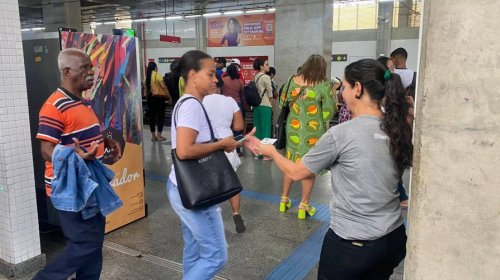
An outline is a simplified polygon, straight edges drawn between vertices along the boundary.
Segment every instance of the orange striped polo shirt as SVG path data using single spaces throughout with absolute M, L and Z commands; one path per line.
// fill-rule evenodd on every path
M 78 138 L 81 146 L 89 151 L 92 141 L 98 141 L 99 147 L 96 155 L 98 159 L 102 158 L 104 151 L 103 137 L 98 119 L 90 105 L 84 100 L 72 94 L 68 91 L 62 88 L 58 88 L 44 103 L 39 113 L 39 128 L 36 138 L 58 144 L 69 146 L 74 144 L 72 137 Z M 47 196 L 51 195 L 51 182 L 53 178 L 53 173 L 52 162 L 45 161 L 45 183 Z

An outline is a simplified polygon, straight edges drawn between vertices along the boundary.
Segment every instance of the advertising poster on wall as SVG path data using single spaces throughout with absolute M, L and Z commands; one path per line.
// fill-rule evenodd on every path
M 256 72 L 253 68 L 253 63 L 256 58 L 259 58 L 263 60 L 268 60 L 268 56 L 234 56 L 232 57 L 226 57 L 226 61 L 227 61 L 229 65 L 232 61 L 233 62 L 240 65 L 240 72 L 243 77 L 245 84 L 246 84 L 252 80 L 256 73 Z
M 98 118 L 103 129 L 103 136 L 112 138 L 120 143 L 122 148 L 122 158 L 115 162 L 107 151 L 102 162 L 115 172 L 115 176 L 111 182 L 112 187 L 123 202 L 123 206 L 108 216 L 106 220 L 106 233 L 145 216 L 143 165 L 142 140 L 142 118 L 141 87 L 139 75 L 136 38 L 127 36 L 102 35 L 68 32 L 61 32 L 61 48 L 77 48 L 82 50 L 90 56 L 94 69 L 94 86 L 82 95 L 91 105 Z
M 275 37 L 275 17 L 274 13 L 268 13 L 266 14 L 244 15 L 231 17 L 227 16 L 211 18 L 207 18 L 208 38 L 208 47 L 226 47 L 249 46 L 253 46 L 274 45 Z

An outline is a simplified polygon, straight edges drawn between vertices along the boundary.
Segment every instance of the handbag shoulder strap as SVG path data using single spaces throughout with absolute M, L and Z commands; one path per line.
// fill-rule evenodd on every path
M 291 82 L 295 76 L 296 75 L 292 75 L 289 80 L 286 91 L 286 94 L 288 94 L 288 92 Z M 293 106 L 293 102 L 294 104 L 300 96 L 300 94 L 297 94 L 296 98 L 295 96 L 294 99 L 290 102 Z
M 258 91 L 258 84 L 257 84 L 260 78 L 266 74 L 261 74 L 257 79 L 256 81 L 254 76 L 254 78 L 255 82 L 254 80 L 255 85 L 257 88 Z M 266 87 L 262 95 L 261 96 L 262 99 L 265 94 L 267 90 L 267 89 Z
M 200 104 L 202 108 L 209 126 L 211 137 L 211 141 L 216 140 L 214 133 L 213 128 L 211 124 L 210 120 L 206 111 L 202 103 L 197 99 L 193 97 L 187 97 L 179 101 L 173 113 L 174 119 L 174 124 L 176 129 L 177 127 L 177 122 L 176 122 L 178 111 L 180 107 L 186 100 L 191 99 L 195 99 Z

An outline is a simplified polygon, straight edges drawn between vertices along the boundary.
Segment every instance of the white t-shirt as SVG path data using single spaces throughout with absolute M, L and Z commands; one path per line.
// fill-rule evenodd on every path
M 206 142 L 211 140 L 211 138 L 209 126 L 201 104 L 196 99 L 190 99 L 181 103 L 181 101 L 189 97 L 194 97 L 187 93 L 181 97 L 174 108 L 172 117 L 171 136 L 172 149 L 176 149 L 176 127 L 186 127 L 198 131 L 198 133 L 195 143 L 201 143 Z M 174 166 L 172 165 L 169 178 L 176 186 L 177 184 Z M 215 135 L 216 139 L 217 135 Z
M 405 88 L 406 88 L 411 85 L 413 79 L 414 73 L 415 72 L 409 69 L 395 69 L 394 73 L 398 74 L 401 78 L 402 83 L 404 87 Z
M 228 97 L 220 94 L 213 94 L 206 96 L 203 100 L 203 104 L 209 116 L 212 125 L 215 131 L 215 136 L 219 138 L 223 138 L 234 135 L 231 129 L 234 114 L 240 110 L 238 105 L 232 97 Z
M 231 97 L 226 96 L 219 94 L 212 94 L 204 97 L 203 102 L 205 108 L 209 116 L 212 125 L 215 131 L 216 137 L 221 138 L 232 136 L 233 134 L 231 127 L 233 121 L 234 113 L 235 113 L 241 110 L 235 100 Z M 236 171 L 241 162 L 238 155 L 235 150 L 229 153 L 226 152 L 226 155 L 234 170 Z

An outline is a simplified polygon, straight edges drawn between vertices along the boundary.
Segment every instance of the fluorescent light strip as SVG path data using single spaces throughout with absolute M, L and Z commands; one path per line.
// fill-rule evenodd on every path
M 25 28 L 20 30 L 23 32 L 31 31 L 31 29 L 29 28 Z
M 101 25 L 104 23 L 100 22 L 91 22 L 90 25 L 92 26 L 96 26 Z
M 259 9 L 257 10 L 250 10 L 246 11 L 247 14 L 260 13 L 264 13 L 267 11 L 263 9 Z
M 200 15 L 189 15 L 185 16 L 185 18 L 197 18 L 202 16 Z
M 243 14 L 243 11 L 239 10 L 237 11 L 229 11 L 222 13 L 225 15 L 234 15 Z
M 165 18 L 168 20 L 172 20 L 181 19 L 184 17 L 182 16 L 170 16 Z
M 121 24 L 126 23 L 130 23 L 133 21 L 131 20 L 121 20 L 117 22 Z
M 151 18 L 148 20 L 153 21 L 163 20 L 166 18 L 164 17 L 154 17 L 156 18 Z
M 270 8 L 266 11 L 271 12 L 275 12 L 276 10 L 276 8 Z
M 112 25 L 117 23 L 114 21 L 108 21 L 110 22 L 105 22 L 102 24 L 107 25 Z
M 45 30 L 45 27 L 35 27 L 37 28 L 33 28 L 30 30 L 35 31 Z
M 204 17 L 219 16 L 223 14 L 220 12 L 216 12 L 214 13 L 209 13 L 203 14 Z
M 148 19 L 134 19 L 133 22 L 143 22 L 148 21 Z

